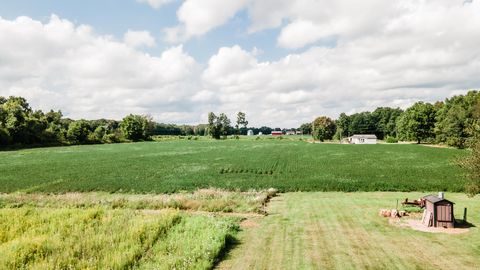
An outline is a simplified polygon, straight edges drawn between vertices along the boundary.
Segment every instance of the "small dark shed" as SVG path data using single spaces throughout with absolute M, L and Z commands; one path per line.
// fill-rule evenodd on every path
M 423 214 L 422 223 L 426 226 L 431 227 L 435 227 L 454 228 L 455 219 L 454 218 L 454 208 L 453 210 L 454 203 L 448 200 L 443 197 L 443 193 L 439 193 L 439 196 L 429 195 L 422 198 L 425 200 L 425 209 Z

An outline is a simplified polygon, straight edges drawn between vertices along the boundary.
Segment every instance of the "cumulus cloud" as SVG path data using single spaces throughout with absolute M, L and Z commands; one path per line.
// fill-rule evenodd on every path
M 33 105 L 44 109 L 57 108 L 62 110 L 67 116 L 75 118 L 94 118 L 105 117 L 118 119 L 129 113 L 149 113 L 155 116 L 170 112 L 188 111 L 188 105 L 182 100 L 188 100 L 195 91 L 197 67 L 196 61 L 183 51 L 182 46 L 173 47 L 164 51 L 159 57 L 150 56 L 122 42 L 115 41 L 109 36 L 96 35 L 90 27 L 82 25 L 76 26 L 69 21 L 53 15 L 46 24 L 27 17 L 20 17 L 11 21 L 0 18 L 0 42 L 2 46 L 0 53 L 0 95 L 20 95 L 29 99 Z M 170 122 L 175 119 L 163 119 Z
M 381 106 L 399 106 L 404 108 L 419 100 L 434 101 L 480 86 L 480 38 L 477 34 L 480 28 L 480 1 L 464 2 L 459 0 L 392 1 L 368 0 L 357 3 L 346 1 L 301 0 L 297 1 L 266 0 L 251 2 L 239 2 L 231 8 L 224 7 L 227 15 L 196 29 L 185 16 L 180 28 L 172 30 L 172 37 L 199 35 L 229 19 L 239 10 L 246 8 L 251 19 L 250 32 L 279 26 L 280 32 L 276 42 L 282 47 L 303 49 L 271 61 L 262 61 L 258 52 L 267 49 L 259 46 L 252 50 L 235 45 L 221 48 L 204 64 L 198 63 L 179 46 L 169 48 L 157 57 L 145 54 L 126 41 L 117 41 L 111 37 L 97 34 L 88 26 L 74 24 L 54 16 L 46 24 L 23 16 L 13 20 L 0 19 L 0 95 L 16 94 L 29 98 L 33 104 L 46 109 L 59 108 L 72 117 L 108 117 L 119 118 L 128 113 L 149 113 L 158 121 L 185 123 L 205 122 L 208 111 L 225 112 L 233 118 L 238 111 L 245 111 L 250 124 L 294 127 L 319 115 L 338 116 L 340 112 L 352 113 Z M 216 12 L 199 10 L 199 14 L 220 14 L 224 9 L 214 5 Z M 321 41 L 326 39 L 335 42 L 325 45 Z
M 174 0 L 137 0 L 137 2 L 141 3 L 145 3 L 149 5 L 153 8 L 158 9 L 162 6 L 171 2 L 176 1 Z
M 184 41 L 192 37 L 200 36 L 215 28 L 224 24 L 236 14 L 239 10 L 243 9 L 250 0 L 230 0 L 226 1 L 222 0 L 185 0 L 177 12 L 177 16 L 180 23 L 179 25 L 174 27 L 165 29 L 165 39 L 170 42 L 174 43 Z
M 141 47 L 152 47 L 156 45 L 155 38 L 147 31 L 136 31 L 128 30 L 124 35 L 124 43 L 128 45 L 129 46 L 136 48 Z

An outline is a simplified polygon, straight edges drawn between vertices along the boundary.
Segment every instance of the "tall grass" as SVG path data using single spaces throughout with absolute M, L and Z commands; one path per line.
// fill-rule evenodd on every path
M 148 215 L 124 210 L 120 211 L 96 209 L 81 210 L 75 209 L 42 209 L 21 208 L 17 209 L 0 209 L 0 269 L 123 269 L 133 267 L 145 252 L 149 250 L 158 239 L 167 233 L 170 228 L 180 221 L 180 215 L 176 212 L 164 212 L 160 215 Z
M 217 261 L 217 260 L 229 243 L 230 239 L 235 235 L 238 228 L 235 224 L 237 220 L 223 218 L 221 219 L 210 216 L 192 216 L 183 220 L 176 226 L 172 230 L 163 241 L 159 241 L 143 259 L 140 263 L 138 269 L 163 269 L 167 270 L 174 269 L 211 269 Z
M 238 192 L 233 192 L 217 189 L 201 189 L 194 192 L 171 194 L 113 194 L 97 192 L 54 194 L 22 193 L 0 194 L 0 208 L 37 207 L 62 208 L 83 208 L 100 207 L 110 209 L 151 209 L 156 210 L 168 208 L 184 210 L 194 210 L 214 212 L 232 212 L 249 213 L 253 212 L 260 213 L 264 211 L 263 207 L 269 198 L 275 195 L 276 189 L 271 189 L 260 191 Z

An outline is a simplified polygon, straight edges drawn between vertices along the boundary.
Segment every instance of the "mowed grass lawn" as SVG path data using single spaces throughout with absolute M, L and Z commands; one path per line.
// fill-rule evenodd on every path
M 47 192 L 92 191 L 147 193 L 166 193 L 209 187 L 216 187 L 233 190 L 263 189 L 273 187 L 283 191 L 416 191 L 430 190 L 462 191 L 465 181 L 462 171 L 455 163 L 456 158 L 465 154 L 464 150 L 434 148 L 418 145 L 362 145 L 312 144 L 302 141 L 262 139 L 264 140 L 228 140 L 224 141 L 202 140 L 184 140 L 103 145 L 92 145 L 30 149 L 0 152 L 0 192 Z
M 455 217 L 462 219 L 464 206 L 468 208 L 468 220 L 475 225 L 464 234 L 451 234 L 419 232 L 406 227 L 398 227 L 389 224 L 388 218 L 380 217 L 377 212 L 382 208 L 396 208 L 396 199 L 417 198 L 426 194 L 422 193 L 402 193 L 366 192 L 350 193 L 326 192 L 286 193 L 272 199 L 268 208 L 269 215 L 267 217 L 249 220 L 239 234 L 239 245 L 229 253 L 226 259 L 219 265 L 219 269 L 384 269 L 480 269 L 480 197 L 468 198 L 462 194 L 446 193 L 447 198 L 455 202 Z

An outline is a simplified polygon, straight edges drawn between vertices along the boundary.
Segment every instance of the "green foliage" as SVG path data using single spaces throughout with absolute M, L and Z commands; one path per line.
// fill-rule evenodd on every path
M 386 142 L 389 143 L 398 143 L 398 139 L 392 136 L 387 136 L 385 139 Z
M 480 122 L 480 92 L 475 91 L 471 91 L 464 95 L 458 95 L 446 100 L 446 101 L 439 106 L 436 118 L 435 130 L 437 141 L 445 143 L 451 146 L 462 148 L 468 144 L 470 140 L 480 134 L 480 130 L 479 126 Z
M 0 145 L 7 145 L 11 143 L 12 138 L 11 138 L 9 133 L 8 130 L 2 127 L 0 127 Z
M 237 131 L 237 134 L 240 134 L 240 130 L 241 128 L 246 129 L 248 124 L 248 121 L 246 119 L 246 114 L 242 112 L 238 112 L 237 117 L 236 125 L 235 127 Z
M 413 140 L 419 143 L 428 139 L 434 138 L 434 134 L 435 118 L 436 110 L 434 106 L 429 103 L 417 102 L 412 106 L 407 109 L 400 117 L 397 122 L 398 128 L 398 135 L 400 139 L 407 140 Z
M 212 112 L 211 111 L 208 115 L 208 133 L 215 139 L 219 139 L 222 137 L 226 138 L 225 137 L 230 134 L 231 134 L 230 130 L 231 128 L 230 123 L 231 123 L 227 116 L 223 113 L 222 113 L 218 116 L 217 116 Z
M 195 190 L 199 188 L 215 187 L 231 190 L 263 189 L 272 187 L 284 191 L 360 191 L 410 191 L 414 190 L 431 191 L 463 191 L 467 181 L 461 168 L 455 165 L 456 157 L 466 155 L 466 150 L 435 148 L 416 145 L 393 145 L 387 144 L 369 145 L 311 144 L 286 138 L 279 140 L 265 135 L 265 139 L 216 140 L 170 140 L 158 142 L 146 142 L 127 144 L 99 145 L 47 148 L 0 152 L 0 192 L 49 192 L 62 193 L 68 191 L 93 191 L 144 193 L 169 193 L 181 190 Z
M 330 140 L 332 139 L 336 129 L 335 122 L 331 119 L 325 116 L 323 116 L 316 118 L 312 123 L 312 134 L 315 139 L 322 141 L 326 140 Z
M 77 144 L 84 144 L 88 142 L 88 140 L 90 132 L 90 126 L 87 121 L 83 120 L 79 120 L 77 121 L 71 122 L 68 128 L 67 135 L 68 140 L 72 143 Z
M 480 193 L 480 140 L 476 140 L 478 141 L 472 146 L 470 154 L 460 160 L 460 166 L 464 168 L 467 172 L 470 180 L 466 186 L 466 192 L 471 196 L 473 196 Z
M 299 130 L 304 134 L 311 134 L 312 132 L 312 124 L 310 123 L 305 123 L 301 125 L 298 129 Z
M 149 128 L 150 124 L 149 123 L 149 119 L 145 116 L 138 115 L 134 115 L 130 114 L 123 119 L 120 125 L 120 129 L 121 129 L 126 139 L 134 141 L 147 140 L 151 134 Z
M 380 139 L 382 139 L 388 136 L 391 137 L 397 137 L 397 128 L 396 124 L 397 120 L 401 115 L 404 112 L 399 108 L 380 107 L 373 111 L 371 115 L 375 122 L 375 130 L 374 134 Z

